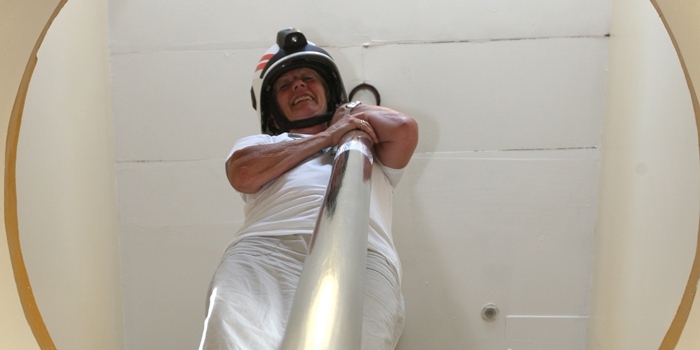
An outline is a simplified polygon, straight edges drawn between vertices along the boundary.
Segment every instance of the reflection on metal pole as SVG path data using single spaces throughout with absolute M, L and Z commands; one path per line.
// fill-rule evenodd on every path
M 360 349 L 361 345 L 366 260 L 369 218 L 370 184 L 372 165 L 371 140 L 365 132 L 351 131 L 343 137 L 334 161 L 330 181 L 312 240 L 309 254 L 306 259 L 295 297 L 287 327 L 280 349 L 308 350 L 315 349 Z

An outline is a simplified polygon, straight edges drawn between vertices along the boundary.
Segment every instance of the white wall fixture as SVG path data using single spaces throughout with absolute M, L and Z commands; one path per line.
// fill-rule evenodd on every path
M 500 310 L 498 308 L 495 304 L 486 304 L 482 309 L 481 315 L 484 320 L 487 321 L 494 321 L 498 315 Z

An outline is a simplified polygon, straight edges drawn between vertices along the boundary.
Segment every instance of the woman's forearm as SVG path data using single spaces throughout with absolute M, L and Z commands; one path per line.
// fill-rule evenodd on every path
M 285 173 L 324 148 L 331 146 L 331 141 L 326 133 L 320 133 L 312 136 L 280 143 L 250 146 L 234 152 L 226 163 L 226 171 L 229 182 L 239 192 L 250 194 L 259 191 L 262 186 Z
M 399 169 L 405 167 L 410 160 L 417 145 L 418 139 L 418 125 L 414 119 L 400 112 L 384 107 L 368 105 L 360 105 L 351 111 L 353 114 L 362 113 L 365 119 L 370 123 L 378 138 L 378 142 L 375 146 L 375 152 L 380 161 L 385 165 L 389 167 Z

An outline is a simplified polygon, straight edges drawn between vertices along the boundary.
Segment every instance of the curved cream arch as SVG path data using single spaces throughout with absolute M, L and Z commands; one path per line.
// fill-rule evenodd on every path
M 51 2 L 38 2 L 34 1 L 26 2 L 17 1 L 11 5 L 13 20 L 9 24 L 15 26 L 14 31 L 6 30 L 9 35 L 17 35 L 21 42 L 13 42 L 13 38 L 3 37 L 2 48 L 14 54 L 15 62 L 9 62 L 8 66 L 10 70 L 20 71 L 24 67 L 19 85 L 13 78 L 3 84 L 12 84 L 10 88 L 18 87 L 8 125 L 5 149 L 4 206 L 4 216 L 8 250 L 21 307 L 36 342 L 41 349 L 52 349 L 56 348 L 36 304 L 25 266 L 20 245 L 17 212 L 16 179 L 15 167 L 21 120 L 29 84 L 37 62 L 37 53 L 50 26 L 65 4 L 67 0 L 59 0 Z M 34 46 L 25 46 L 33 42 Z M 6 99 L 3 93 L 2 99 Z M 7 119 L 3 116 L 3 122 Z
M 700 4 L 695 1 L 651 0 L 661 18 L 675 48 L 685 75 L 692 101 L 698 135 L 700 138 L 700 106 L 697 93 L 694 87 L 694 82 L 700 82 L 700 29 L 700 18 L 696 18 L 700 12 Z M 695 257 L 685 289 L 676 314 L 660 346 L 660 350 L 675 349 L 680 339 L 688 319 L 695 297 L 700 277 L 700 230 L 699 228 Z
M 65 4 L 67 0 L 57 0 L 51 3 L 33 1 L 28 5 L 23 1 L 19 0 L 8 7 L 15 9 L 24 5 L 26 11 L 9 22 L 9 26 L 21 23 L 26 33 L 38 33 L 33 47 L 13 42 L 16 38 L 10 38 L 14 33 L 6 30 L 0 45 L 9 51 L 16 51 L 9 69 L 25 67 L 20 80 L 10 79 L 2 83 L 12 89 L 18 86 L 12 111 L 10 115 L 6 141 L 5 158 L 4 214 L 6 233 L 10 258 L 22 309 L 32 333 L 41 349 L 56 349 L 38 309 L 32 292 L 19 243 L 19 234 L 17 218 L 16 186 L 15 169 L 21 120 L 29 83 L 37 61 L 36 55 L 51 24 Z M 650 0 L 661 17 L 675 47 L 685 74 L 694 109 L 698 134 L 700 137 L 700 106 L 693 82 L 700 82 L 700 33 L 700 3 L 687 1 L 681 2 L 670 0 Z M 679 304 L 678 310 L 659 349 L 674 349 L 680 339 L 692 308 L 700 273 L 700 231 L 699 231 L 695 258 L 682 299 Z M 6 111 L 1 111 L 3 124 L 7 119 L 5 115 Z M 6 21 L 3 29 L 10 28 Z M 28 24 L 35 27 L 27 28 Z M 28 57 L 28 62 L 22 62 Z

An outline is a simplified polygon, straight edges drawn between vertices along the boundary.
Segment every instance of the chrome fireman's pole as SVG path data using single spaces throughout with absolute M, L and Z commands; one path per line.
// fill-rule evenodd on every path
M 361 348 L 363 306 L 364 302 L 365 270 L 368 234 L 371 174 L 373 161 L 371 149 L 372 141 L 366 133 L 361 131 L 351 131 L 343 137 L 335 157 L 329 184 L 311 243 L 310 252 L 306 259 L 295 296 L 286 330 L 280 349 L 289 350 L 343 350 L 356 350 Z

